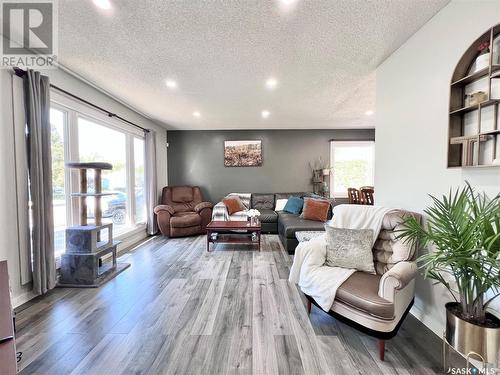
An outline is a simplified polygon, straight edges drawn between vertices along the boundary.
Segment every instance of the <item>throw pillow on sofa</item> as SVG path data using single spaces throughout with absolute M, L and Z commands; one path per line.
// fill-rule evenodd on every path
M 245 209 L 249 209 L 250 208 L 251 194 L 252 193 L 229 193 L 225 198 L 235 197 L 239 197 Z
M 303 211 L 301 217 L 308 220 L 319 221 L 324 222 L 328 219 L 328 215 L 330 207 L 330 203 L 328 200 L 311 198 L 304 198 L 304 202 Z
M 223 202 L 227 209 L 228 210 L 228 214 L 231 215 L 235 213 L 240 211 L 244 211 L 246 209 L 241 200 L 238 196 L 231 196 L 223 199 Z
M 301 212 L 304 204 L 304 200 L 301 198 L 291 196 L 288 200 L 284 208 L 283 207 L 283 211 L 293 214 L 299 215 Z
M 283 210 L 285 206 L 288 201 L 288 199 L 277 199 L 276 202 L 275 211 L 283 211 Z
M 275 205 L 275 201 L 274 194 L 268 194 L 256 193 L 251 195 L 251 208 L 259 210 L 273 210 Z
M 325 225 L 326 235 L 326 245 L 327 251 L 325 265 L 333 267 L 339 267 L 353 269 L 364 272 L 375 274 L 375 270 L 372 247 L 373 233 L 373 229 L 354 229 L 336 228 Z

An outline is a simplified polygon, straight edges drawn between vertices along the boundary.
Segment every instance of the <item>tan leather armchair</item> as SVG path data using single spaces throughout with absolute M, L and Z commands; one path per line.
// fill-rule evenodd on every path
M 398 238 L 398 233 L 403 227 L 404 220 L 410 214 L 421 220 L 421 216 L 415 213 L 401 210 L 394 210 L 385 215 L 379 235 L 373 248 L 373 252 L 376 275 L 363 272 L 355 272 L 341 285 L 337 291 L 334 303 L 328 314 L 345 323 L 369 335 L 379 339 L 379 358 L 384 361 L 385 347 L 385 341 L 394 337 L 413 304 L 415 287 L 415 279 L 417 275 L 417 265 L 415 260 L 416 246 Z M 313 304 L 317 305 L 313 298 L 307 295 L 309 313 Z
M 164 187 L 162 193 L 161 204 L 155 207 L 154 211 L 157 216 L 157 220 L 159 228 L 162 234 L 169 237 L 179 237 L 206 233 L 206 225 L 211 221 L 212 210 L 213 204 L 203 200 L 200 188 L 196 186 L 179 186 L 175 187 Z

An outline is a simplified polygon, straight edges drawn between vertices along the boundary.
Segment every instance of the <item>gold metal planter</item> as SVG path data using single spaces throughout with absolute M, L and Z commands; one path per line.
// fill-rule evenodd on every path
M 457 304 L 456 302 L 451 302 L 446 304 L 446 329 L 445 338 L 449 345 L 464 356 L 482 360 L 483 363 L 498 364 L 500 360 L 500 328 L 492 328 L 484 327 L 465 321 L 458 317 L 450 311 L 451 307 Z

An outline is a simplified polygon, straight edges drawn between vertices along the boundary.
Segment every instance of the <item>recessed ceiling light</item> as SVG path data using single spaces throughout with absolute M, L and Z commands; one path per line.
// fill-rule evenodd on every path
M 293 4 L 298 0 L 279 0 L 280 2 L 281 3 L 286 6 L 288 6 Z
M 198 111 L 194 111 L 192 114 L 194 117 L 199 118 L 201 117 L 201 113 Z
M 266 80 L 265 85 L 268 89 L 273 89 L 277 86 L 277 82 L 278 83 L 276 79 L 272 77 L 271 77 Z
M 373 110 L 369 110 L 365 112 L 366 117 L 367 116 L 370 116 L 374 114 L 374 111 Z
M 177 87 L 177 83 L 175 81 L 171 80 L 166 80 L 166 86 L 171 89 L 175 89 Z
M 110 0 L 93 0 L 94 5 L 102 9 L 107 10 L 111 9 L 111 4 Z
M 266 119 L 267 118 L 270 116 L 270 112 L 267 110 L 263 110 L 261 113 L 262 118 Z

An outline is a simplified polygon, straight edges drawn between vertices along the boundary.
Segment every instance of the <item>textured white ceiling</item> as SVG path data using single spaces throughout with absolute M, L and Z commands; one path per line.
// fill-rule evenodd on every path
M 297 0 L 294 7 L 285 9 L 279 0 L 185 1 L 143 0 L 111 0 L 113 8 L 109 11 L 98 9 L 91 0 L 61 0 L 59 4 L 59 61 L 66 67 L 170 129 L 326 128 L 374 127 L 374 116 L 366 116 L 364 112 L 375 108 L 375 68 L 446 4 L 450 0 Z M 264 84 L 269 75 L 276 77 L 279 83 L 274 91 L 267 91 Z M 173 91 L 165 86 L 167 77 L 176 80 L 179 86 Z M 261 119 L 261 110 L 272 112 L 268 119 Z M 194 110 L 202 114 L 198 119 L 192 116 Z

